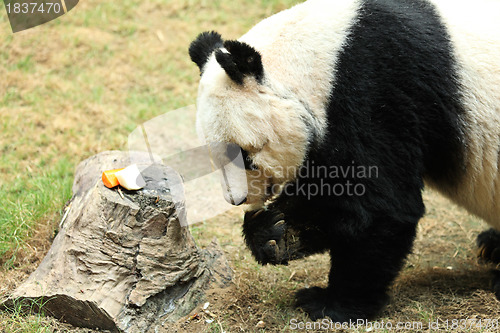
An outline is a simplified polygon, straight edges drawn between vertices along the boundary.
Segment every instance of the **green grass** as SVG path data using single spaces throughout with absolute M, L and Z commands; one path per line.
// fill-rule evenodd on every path
M 49 320 L 45 316 L 43 308 L 47 301 L 42 298 L 37 300 L 20 302 L 21 301 L 14 301 L 11 307 L 7 307 L 4 311 L 6 315 L 6 320 L 0 322 L 0 331 L 3 333 L 44 333 L 55 332 L 49 325 Z
M 31 233 L 37 221 L 49 217 L 55 217 L 54 213 L 58 212 L 63 206 L 65 201 L 69 199 L 73 172 L 73 165 L 64 158 L 56 162 L 56 165 L 49 167 L 47 171 L 34 175 L 27 171 L 27 176 L 16 177 L 14 182 L 9 183 L 0 194 L 0 201 L 3 205 L 0 209 L 0 257 L 4 258 L 4 264 L 8 266 L 15 262 L 17 250 L 25 245 L 25 241 Z

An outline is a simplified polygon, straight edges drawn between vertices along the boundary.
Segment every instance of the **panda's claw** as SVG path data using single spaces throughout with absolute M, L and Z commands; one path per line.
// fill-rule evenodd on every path
M 283 220 L 278 221 L 280 222 L 275 223 L 275 226 L 278 227 L 284 225 L 285 221 Z
M 481 259 L 484 258 L 484 252 L 485 248 L 486 247 L 482 246 L 478 248 L 477 253 L 477 257 Z
M 478 235 L 477 239 L 478 251 L 478 257 L 483 260 L 497 264 L 500 264 L 500 232 L 494 229 L 490 229 L 485 231 Z
M 269 258 L 275 258 L 269 263 L 278 263 L 278 261 L 280 254 L 280 249 L 278 245 L 275 240 L 271 240 L 267 242 L 267 246 L 269 250 Z
M 479 234 L 477 238 L 478 252 L 478 258 L 486 262 L 490 262 L 495 264 L 500 265 L 500 231 L 493 229 L 489 229 Z M 497 269 L 493 270 L 493 278 L 491 282 L 492 288 L 497 299 L 500 300 L 500 272 L 497 265 Z
M 261 214 L 261 213 L 265 211 L 265 208 L 260 208 L 262 209 L 259 209 L 251 211 L 245 213 L 245 217 L 247 217 L 247 214 L 249 218 L 255 218 Z

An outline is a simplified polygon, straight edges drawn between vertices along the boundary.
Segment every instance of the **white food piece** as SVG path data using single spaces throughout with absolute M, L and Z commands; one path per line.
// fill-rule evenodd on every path
M 124 169 L 115 173 L 118 181 L 121 186 L 128 190 L 138 190 L 143 188 L 146 184 L 136 164 L 132 164 Z

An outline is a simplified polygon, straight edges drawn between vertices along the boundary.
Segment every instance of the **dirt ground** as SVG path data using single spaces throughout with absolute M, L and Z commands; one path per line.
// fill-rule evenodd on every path
M 500 304 L 490 290 L 490 266 L 478 263 L 476 258 L 475 237 L 485 227 L 482 223 L 434 192 L 425 194 L 428 214 L 421 222 L 414 250 L 401 274 L 392 288 L 392 300 L 376 323 L 393 323 L 422 323 L 422 328 L 398 330 L 412 332 L 429 331 L 428 322 L 437 322 L 444 331 L 481 332 L 497 332 L 493 329 L 475 327 L 480 320 L 500 318 Z M 241 211 L 237 208 L 216 218 L 190 227 L 200 247 L 207 246 L 215 236 L 227 256 L 234 271 L 234 282 L 229 288 L 212 290 L 207 295 L 208 308 L 215 318 L 203 313 L 202 304 L 179 324 L 158 331 L 173 332 L 291 332 L 293 320 L 308 322 L 307 317 L 299 310 L 293 308 L 293 293 L 299 288 L 316 285 L 324 286 L 327 282 L 329 259 L 327 255 L 317 255 L 293 262 L 288 266 L 258 266 L 245 247 L 241 235 Z M 7 291 L 13 289 L 33 271 L 44 255 L 44 250 L 33 256 L 17 269 L 4 272 L 1 283 Z M 92 332 L 91 330 L 77 329 L 47 318 L 45 325 L 58 332 Z M 451 329 L 453 319 L 462 320 L 468 329 Z M 48 236 L 42 248 L 47 249 L 51 243 Z M 364 328 L 346 331 L 366 332 Z M 447 321 L 450 329 L 445 330 Z M 326 331 L 321 329 L 307 331 Z

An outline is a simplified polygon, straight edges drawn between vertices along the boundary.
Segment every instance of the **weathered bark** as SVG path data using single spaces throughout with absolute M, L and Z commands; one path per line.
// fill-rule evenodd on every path
M 174 322 L 188 313 L 203 299 L 204 292 L 210 285 L 219 287 L 227 284 L 231 279 L 231 271 L 220 249 L 214 243 L 208 250 L 200 250 L 196 245 L 187 227 L 180 226 L 179 215 L 185 212 L 176 208 L 164 180 L 172 175 L 172 169 L 157 164 L 144 169 L 143 176 L 146 181 L 146 187 L 138 191 L 123 191 L 124 198 L 115 190 L 106 188 L 100 180 L 101 171 L 126 166 L 128 162 L 127 154 L 118 152 L 104 152 L 81 163 L 77 169 L 68 213 L 61 223 L 59 232 L 50 250 L 38 268 L 12 295 L 8 302 L 23 302 L 36 301 L 44 304 L 42 311 L 77 326 L 104 329 L 120 332 L 146 332 L 167 322 Z

